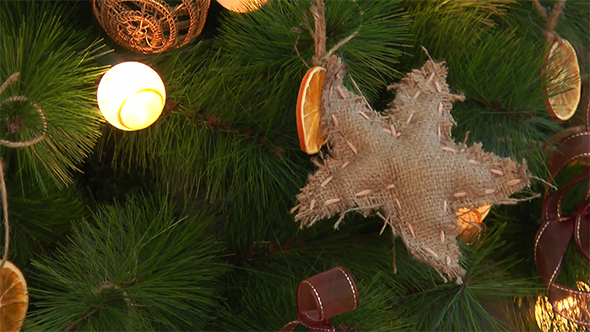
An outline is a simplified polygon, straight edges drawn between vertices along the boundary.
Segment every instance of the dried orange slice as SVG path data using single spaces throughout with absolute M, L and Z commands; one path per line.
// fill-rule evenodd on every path
M 24 321 L 28 306 L 28 294 L 26 281 L 20 270 L 16 266 L 7 260 L 0 272 L 0 331 L 19 331 Z
M 481 230 L 485 229 L 485 224 L 482 222 L 489 212 L 491 208 L 491 206 L 487 204 L 483 206 L 478 208 L 461 208 L 456 212 L 457 220 L 457 229 L 459 233 L 459 238 L 463 241 L 467 243 L 473 243 L 476 239 Z
M 325 68 L 319 66 L 315 66 L 308 70 L 301 83 L 298 97 L 296 110 L 297 114 L 297 123 L 298 133 L 301 149 L 308 154 L 314 154 L 318 152 L 323 144 L 324 138 L 319 129 L 320 125 L 321 116 L 319 112 L 321 95 L 325 72 Z
M 578 61 L 575 50 L 571 44 L 566 39 L 562 39 L 553 43 L 548 56 L 548 61 L 545 70 L 551 77 L 549 79 L 549 88 L 555 87 L 559 87 L 561 92 L 552 96 L 545 100 L 546 107 L 553 118 L 563 121 L 567 120 L 573 116 L 578 106 L 581 96 L 581 89 L 580 70 Z

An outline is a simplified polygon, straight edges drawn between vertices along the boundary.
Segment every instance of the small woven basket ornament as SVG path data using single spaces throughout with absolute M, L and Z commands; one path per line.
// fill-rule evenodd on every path
M 144 54 L 158 53 L 186 45 L 192 39 L 200 34 L 205 24 L 208 9 L 210 5 L 210 0 L 183 0 L 173 8 L 163 0 L 92 0 L 94 14 L 100 24 L 110 37 L 114 39 L 118 44 L 130 50 Z

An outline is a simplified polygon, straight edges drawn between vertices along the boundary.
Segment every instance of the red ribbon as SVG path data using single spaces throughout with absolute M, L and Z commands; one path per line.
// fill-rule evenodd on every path
M 561 203 L 568 191 L 576 184 L 590 179 L 590 167 L 586 167 L 584 171 L 562 188 L 552 195 L 545 194 L 542 216 L 544 222 L 536 235 L 534 247 L 534 257 L 537 268 L 547 288 L 547 296 L 554 312 L 575 323 L 582 326 L 590 327 L 590 312 L 587 307 L 590 302 L 590 293 L 565 287 L 554 283 L 561 269 L 564 254 L 573 236 L 578 250 L 586 260 L 590 263 L 590 219 L 589 215 L 590 199 L 587 195 L 569 216 L 562 216 Z M 569 136 L 561 142 L 557 150 L 552 156 L 550 164 L 550 172 L 553 179 L 571 162 L 584 157 L 590 157 L 590 130 Z M 558 303 L 570 297 L 575 300 L 579 310 L 562 311 Z
M 297 319 L 288 323 L 281 328 L 280 332 L 292 332 L 296 326 L 300 324 L 315 332 L 331 332 L 335 330 L 331 322 L 332 317 L 357 309 L 359 304 L 359 298 L 355 282 L 350 274 L 343 267 L 337 267 L 313 276 L 299 283 L 297 287 L 296 299 L 297 303 Z

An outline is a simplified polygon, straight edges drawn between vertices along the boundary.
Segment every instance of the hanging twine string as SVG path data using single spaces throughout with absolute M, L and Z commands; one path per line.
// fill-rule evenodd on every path
M 17 142 L 0 139 L 0 146 L 4 146 L 12 148 L 22 148 L 31 146 L 40 142 L 45 138 L 47 127 L 46 118 L 42 109 L 36 104 L 32 102 L 25 96 L 20 95 L 18 96 L 12 96 L 6 99 L 0 101 L 0 107 L 4 105 L 7 102 L 21 101 L 19 102 L 29 101 L 32 106 L 36 109 L 41 118 L 43 125 L 42 133 L 36 137 L 27 141 L 21 142 Z M 0 157 L 0 191 L 2 198 L 2 205 L 4 217 L 5 239 L 4 251 L 0 265 L 0 269 L 2 269 L 8 257 L 10 240 L 9 237 L 10 229 L 9 225 L 8 210 L 7 190 L 4 176 L 3 161 Z M 9 77 L 0 87 L 0 93 L 2 93 L 7 87 L 18 79 L 20 73 L 16 72 Z
M 4 178 L 3 163 L 2 159 L 0 157 L 0 192 L 2 196 L 2 203 L 4 214 L 5 238 L 4 254 L 0 263 L 0 270 L 2 269 L 7 259 L 9 247 L 9 227 L 8 212 L 7 191 Z
M 539 3 L 539 0 L 533 0 L 533 3 L 536 9 L 546 23 L 546 28 L 544 32 L 544 35 L 547 42 L 559 41 L 561 39 L 558 34 L 554 32 L 558 19 L 565 5 L 565 0 L 560 0 L 555 3 L 550 15 L 547 15 L 546 9 Z
M 314 66 L 319 66 L 323 64 L 322 60 L 326 52 L 326 33 L 325 12 L 324 7 L 323 0 L 317 0 L 317 5 L 312 5 L 310 10 L 313 16 L 315 24 L 315 31 L 311 31 L 309 28 L 309 24 L 307 24 L 309 30 L 314 39 L 315 45 L 315 54 L 312 61 L 313 61 Z
M 38 143 L 44 139 L 46 133 L 47 125 L 45 116 L 41 108 L 36 104 L 30 101 L 30 103 L 36 110 L 40 116 L 42 120 L 43 124 L 43 129 L 41 134 L 34 138 L 24 142 L 17 142 L 5 140 L 0 140 L 0 145 L 12 148 L 19 148 L 31 146 Z M 23 102 L 30 100 L 25 96 L 19 95 L 21 96 L 12 96 L 4 100 L 0 101 L 0 107 L 7 102 L 12 102 L 16 101 Z
M 304 20 L 303 24 L 313 38 L 315 45 L 315 53 L 312 59 L 313 66 L 320 66 L 324 67 L 326 64 L 328 59 L 341 47 L 357 35 L 360 32 L 357 30 L 347 37 L 341 40 L 337 43 L 326 53 L 326 29 L 325 12 L 323 0 L 317 0 L 316 5 L 311 6 L 310 11 L 314 19 L 314 23 L 315 29 L 311 27 L 306 13 L 304 13 Z M 295 49 L 299 56 L 299 53 L 297 47 L 298 37 L 295 45 Z M 307 65 L 306 61 L 302 60 Z

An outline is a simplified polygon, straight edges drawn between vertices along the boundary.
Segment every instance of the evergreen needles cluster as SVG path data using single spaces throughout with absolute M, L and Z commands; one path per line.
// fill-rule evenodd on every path
M 55 243 L 68 234 L 72 220 L 78 220 L 89 213 L 87 206 L 87 199 L 79 194 L 80 187 L 73 186 L 60 190 L 56 189 L 54 184 L 49 194 L 41 194 L 36 187 L 19 187 L 16 182 L 8 185 L 10 221 L 13 229 L 10 234 L 11 250 L 11 261 L 22 269 L 28 267 L 31 259 L 42 254 L 48 254 L 54 249 Z
M 100 134 L 99 127 L 103 121 L 95 104 L 96 83 L 104 69 L 97 66 L 94 61 L 99 55 L 99 41 L 89 35 L 88 31 L 76 30 L 71 22 L 75 17 L 70 8 L 49 3 L 22 1 L 3 1 L 0 5 L 0 73 L 0 78 L 2 82 L 15 72 L 20 72 L 19 80 L 9 86 L 0 98 L 23 95 L 41 107 L 47 120 L 47 134 L 44 140 L 31 149 L 12 149 L 1 154 L 8 164 L 11 177 L 23 177 L 23 171 L 35 181 L 41 191 L 47 192 L 50 181 L 62 186 L 73 183 L 70 172 L 77 169 L 80 162 L 90 153 Z M 2 108 L 2 120 L 14 121 L 23 127 L 11 133 L 6 126 L 0 126 L 0 137 L 15 141 L 25 141 L 40 134 L 43 121 L 30 105 L 12 105 Z
M 166 195 L 160 198 L 141 196 L 129 199 L 124 205 L 117 204 L 100 207 L 89 220 L 83 220 L 73 228 L 71 240 L 54 254 L 32 262 L 38 273 L 34 276 L 40 288 L 32 290 L 38 311 L 31 315 L 29 329 L 34 330 L 91 330 L 96 331 L 135 330 L 139 331 L 158 330 L 203 330 L 216 304 L 216 298 L 220 295 L 216 284 L 226 269 L 219 259 L 223 249 L 210 234 L 213 220 L 204 210 L 187 216 L 185 208 L 177 207 Z
M 484 305 L 496 300 L 502 310 L 508 310 L 511 299 L 523 297 L 542 290 L 527 278 L 516 278 L 505 272 L 520 262 L 509 254 L 513 247 L 501 239 L 505 225 L 498 225 L 487 234 L 485 239 L 471 248 L 464 248 L 471 261 L 463 263 L 468 267 L 467 282 L 463 287 L 452 284 L 442 284 L 439 276 L 425 265 L 419 263 L 404 250 L 401 241 L 396 244 L 398 248 L 395 259 L 398 272 L 393 275 L 392 266 L 391 238 L 351 226 L 344 226 L 338 234 L 327 237 L 312 238 L 304 243 L 291 243 L 286 246 L 279 245 L 257 256 L 251 257 L 250 267 L 238 269 L 228 277 L 229 298 L 236 300 L 228 302 L 220 313 L 222 330 L 241 331 L 246 330 L 267 331 L 294 319 L 296 313 L 295 300 L 295 289 L 299 282 L 315 274 L 337 266 L 343 266 L 353 273 L 360 294 L 360 305 L 358 310 L 333 318 L 337 329 L 345 330 L 353 328 L 362 331 L 453 330 L 518 330 L 520 326 L 501 323 L 491 316 Z M 261 320 L 261 315 L 267 318 Z
M 19 150 L 0 147 L 0 157 L 6 162 L 9 208 L 12 227 L 10 259 L 22 269 L 30 287 L 31 303 L 25 329 L 38 330 L 276 330 L 296 317 L 295 290 L 299 281 L 339 265 L 351 272 L 359 288 L 360 308 L 333 319 L 337 329 L 383 331 L 430 330 L 513 330 L 534 328 L 534 318 L 523 314 L 522 303 L 533 304 L 543 289 L 532 259 L 533 239 L 540 223 L 541 200 L 495 208 L 486 219 L 488 230 L 477 243 L 464 247 L 467 276 L 465 285 L 444 284 L 434 270 L 409 256 L 400 240 L 392 250 L 390 235 L 378 235 L 383 221 L 350 214 L 336 232 L 331 221 L 324 221 L 310 229 L 299 230 L 288 211 L 313 168 L 311 158 L 299 150 L 295 108 L 301 79 L 310 66 L 315 44 L 307 28 L 314 25 L 309 9 L 316 0 L 271 0 L 259 10 L 245 14 L 230 13 L 212 1 L 205 33 L 189 46 L 153 56 L 141 56 L 128 53 L 107 39 L 92 17 L 90 2 L 0 1 L 0 82 L 18 70 L 22 75 L 0 97 L 23 94 L 42 107 L 48 122 L 47 138 L 36 146 Z M 549 118 L 544 105 L 546 77 L 541 75 L 548 47 L 543 40 L 544 23 L 529 1 L 504 0 L 362 1 L 326 0 L 327 49 L 358 30 L 358 34 L 336 52 L 347 64 L 346 84 L 351 91 L 358 87 L 375 109 L 382 110 L 393 97 L 384 88 L 428 59 L 420 47 L 424 46 L 435 60 L 447 60 L 449 88 L 466 96 L 466 102 L 455 103 L 452 114 L 458 124 L 452 132 L 457 141 L 482 142 L 486 151 L 527 161 L 533 174 L 542 177 L 547 173 L 545 145 L 555 144 L 548 138 L 566 126 L 578 123 L 578 117 L 563 125 Z M 135 132 L 122 132 L 103 122 L 96 106 L 96 87 L 107 66 L 124 60 L 142 61 L 153 67 L 165 82 L 168 98 L 162 116 L 150 128 Z M 586 1 L 570 0 L 556 31 L 575 45 L 581 64 L 583 80 L 587 80 L 590 60 L 590 5 Z M 39 132 L 41 121 L 30 105 L 9 103 L 0 107 L 0 139 L 27 140 Z M 571 267 L 560 274 L 559 282 L 569 284 L 584 277 L 584 267 L 572 246 L 564 264 Z M 579 189 L 570 200 L 577 203 L 585 188 Z M 531 190 L 542 194 L 544 187 L 535 183 Z M 574 167 L 565 172 L 568 177 L 581 170 Z M 554 1 L 540 1 L 547 7 Z

